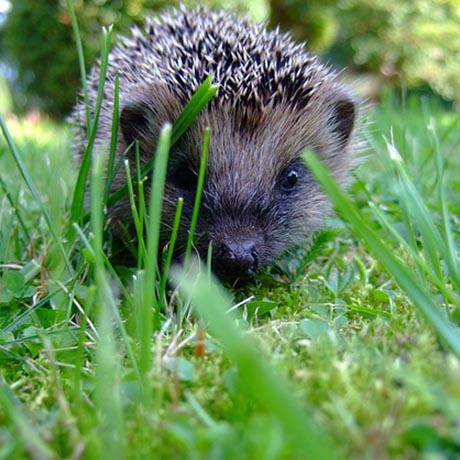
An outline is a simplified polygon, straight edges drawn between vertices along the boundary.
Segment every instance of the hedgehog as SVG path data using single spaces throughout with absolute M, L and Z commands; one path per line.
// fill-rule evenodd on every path
M 195 248 L 204 257 L 212 244 L 212 268 L 217 275 L 231 279 L 247 278 L 299 245 L 321 225 L 331 206 L 302 159 L 303 151 L 312 150 L 320 157 L 338 183 L 344 186 L 348 183 L 354 150 L 358 104 L 352 92 L 339 81 L 337 73 L 289 35 L 225 11 L 210 11 L 202 7 L 191 10 L 181 7 L 153 18 L 146 18 L 144 27 L 133 26 L 130 36 L 120 38 L 109 53 L 103 101 L 95 142 L 97 152 L 108 151 L 111 137 L 115 80 L 119 75 L 119 129 L 116 154 L 118 160 L 125 155 L 135 176 L 135 145 L 137 140 L 142 164 L 148 163 L 154 153 L 161 129 L 167 123 L 173 124 L 202 82 L 211 75 L 219 89 L 215 96 L 171 149 L 165 186 L 161 228 L 161 245 L 168 243 L 178 200 L 181 196 L 184 201 L 181 224 L 176 245 L 179 251 L 185 247 L 193 206 L 205 128 L 210 127 L 211 137 L 200 211 L 195 236 Z M 132 220 L 127 197 L 108 209 L 110 227 L 115 235 L 121 236 L 120 228 Z M 74 111 L 77 156 L 81 158 L 86 139 L 85 105 L 79 101 Z M 94 113 L 101 65 L 96 63 L 88 77 L 90 111 Z M 112 184 L 112 193 L 126 184 L 126 174 L 119 172 Z M 147 194 L 152 184 L 146 180 Z

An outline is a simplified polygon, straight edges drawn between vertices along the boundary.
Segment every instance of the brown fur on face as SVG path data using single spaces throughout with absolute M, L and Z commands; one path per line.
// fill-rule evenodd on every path
M 120 127 L 117 152 L 119 159 L 135 140 L 139 140 L 142 163 L 146 163 L 154 152 L 161 127 L 167 122 L 173 123 L 201 82 L 210 74 L 220 86 L 218 93 L 171 150 L 163 211 L 162 243 L 167 243 L 179 196 L 184 198 L 184 209 L 178 247 L 184 246 L 191 217 L 205 127 L 211 128 L 211 139 L 206 176 L 197 230 L 197 249 L 204 255 L 210 242 L 213 246 L 214 266 L 219 273 L 232 277 L 247 276 L 299 243 L 320 225 L 330 206 L 300 158 L 305 149 L 312 149 L 322 158 L 338 181 L 343 184 L 347 182 L 353 145 L 356 105 L 348 90 L 337 82 L 336 75 L 286 35 L 264 29 L 223 13 L 213 13 L 198 9 L 193 11 L 177 11 L 156 21 L 147 21 L 146 35 L 133 28 L 133 36 L 121 42 L 110 54 L 104 101 L 97 137 L 97 149 L 106 149 L 110 139 L 114 80 L 117 72 L 120 76 Z M 131 213 L 125 199 L 110 209 L 111 220 L 126 222 Z M 124 174 L 119 173 L 113 185 L 113 192 L 125 183 Z M 89 78 L 91 88 L 97 80 L 99 69 L 95 67 Z M 74 120 L 81 120 L 85 108 L 81 105 L 76 108 Z M 91 103 L 94 108 L 96 94 L 91 92 Z

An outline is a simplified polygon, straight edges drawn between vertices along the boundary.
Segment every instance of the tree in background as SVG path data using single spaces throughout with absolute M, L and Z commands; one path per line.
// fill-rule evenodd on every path
M 36 106 L 53 117 L 61 117 L 69 113 L 75 103 L 77 91 L 81 84 L 77 53 L 69 13 L 63 0 L 15 0 L 0 33 L 1 44 L 4 50 L 1 57 L 17 72 L 18 77 L 14 89 L 16 108 L 20 112 Z M 165 5 L 162 0 L 99 1 L 90 1 L 76 0 L 74 5 L 81 30 L 86 61 L 90 64 L 98 54 L 100 47 L 101 26 L 116 24 L 117 31 L 126 31 L 130 24 L 141 21 L 144 14 L 150 14 Z
M 7 51 L 6 60 L 17 71 L 20 87 L 27 89 L 28 94 L 33 95 L 33 100 L 38 95 L 42 96 L 43 109 L 52 112 L 59 112 L 69 101 L 69 94 L 64 93 L 57 99 L 54 89 L 58 87 L 65 88 L 69 82 L 74 82 L 79 76 L 71 69 L 75 54 L 69 46 L 72 42 L 71 30 L 64 26 L 59 17 L 59 12 L 54 1 L 46 0 L 39 3 L 29 0 L 19 0 L 14 3 L 2 32 L 2 47 Z M 37 101 L 31 100 L 32 104 Z
M 307 39 L 312 49 L 322 52 L 326 51 L 333 62 L 352 67 L 360 71 L 371 71 L 383 76 L 393 83 L 402 84 L 409 88 L 426 85 L 446 99 L 460 103 L 460 0 L 342 0 L 338 1 L 324 0 L 270 0 L 273 24 L 279 22 L 283 29 L 293 31 L 297 38 Z

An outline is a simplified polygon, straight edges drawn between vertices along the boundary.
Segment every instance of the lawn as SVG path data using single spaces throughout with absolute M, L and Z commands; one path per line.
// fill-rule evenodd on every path
M 78 169 L 71 156 L 72 137 L 68 127 L 47 122 L 8 119 L 5 123 L 14 145 L 0 138 L 0 459 L 406 459 L 460 459 L 460 272 L 459 268 L 460 116 L 429 99 L 414 97 L 402 102 L 388 94 L 379 107 L 368 109 L 363 146 L 347 198 L 339 194 L 311 158 L 307 159 L 339 211 L 309 243 L 262 273 L 251 284 L 223 289 L 212 282 L 205 270 L 197 281 L 188 274 L 175 271 L 163 297 L 164 275 L 156 277 L 151 241 L 146 241 L 143 268 L 112 267 L 104 256 L 103 212 L 94 205 L 89 222 L 70 225 Z M 93 199 L 104 192 L 98 163 L 91 174 Z

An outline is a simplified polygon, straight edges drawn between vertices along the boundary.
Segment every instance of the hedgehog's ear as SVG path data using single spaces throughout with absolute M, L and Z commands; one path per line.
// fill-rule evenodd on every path
M 351 98 L 341 98 L 335 102 L 332 108 L 331 114 L 329 118 L 329 124 L 331 127 L 332 131 L 337 137 L 340 147 L 344 147 L 348 142 L 354 127 L 356 116 L 356 104 Z
M 127 145 L 131 145 L 134 141 L 138 140 L 140 142 L 149 138 L 152 132 L 153 118 L 153 114 L 150 108 L 142 101 L 129 102 L 122 110 L 120 117 L 120 125 L 122 133 Z

